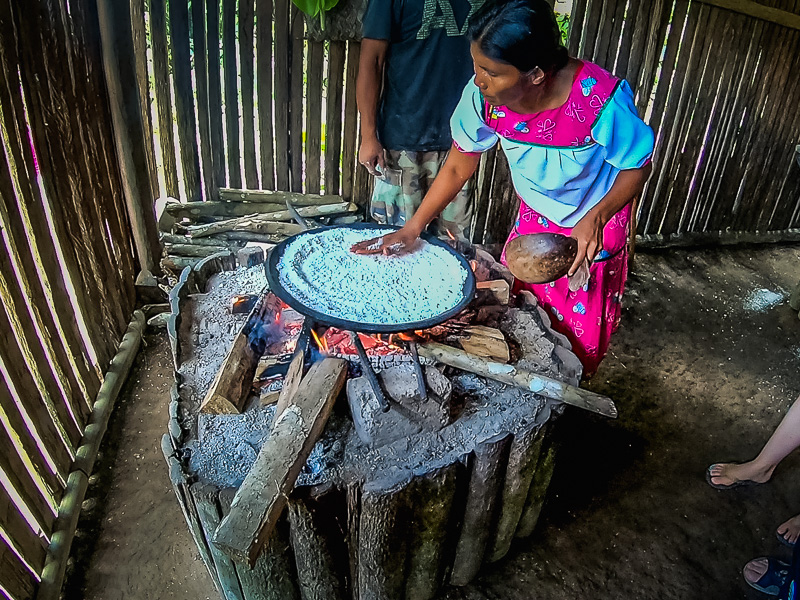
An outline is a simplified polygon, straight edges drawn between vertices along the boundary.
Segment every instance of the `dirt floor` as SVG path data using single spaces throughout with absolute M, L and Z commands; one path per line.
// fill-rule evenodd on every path
M 505 559 L 488 567 L 470 587 L 447 590 L 440 600 L 604 598 L 667 599 L 728 599 L 764 597 L 746 586 L 739 571 L 750 558 L 767 554 L 789 556 L 775 538 L 775 526 L 800 510 L 800 452 L 785 460 L 768 485 L 725 491 L 715 491 L 704 481 L 704 469 L 714 461 L 748 459 L 755 455 L 800 391 L 800 319 L 786 304 L 790 292 L 800 279 L 800 246 L 775 246 L 639 254 L 629 282 L 622 327 L 613 341 L 610 354 L 589 387 L 614 399 L 620 411 L 616 422 L 570 408 L 558 423 L 559 453 L 543 516 L 532 538 L 517 542 Z M 159 444 L 167 425 L 171 363 L 164 335 L 151 334 L 116 408 L 82 521 L 65 595 L 71 599 L 156 599 L 195 600 L 218 598 L 171 490 Z

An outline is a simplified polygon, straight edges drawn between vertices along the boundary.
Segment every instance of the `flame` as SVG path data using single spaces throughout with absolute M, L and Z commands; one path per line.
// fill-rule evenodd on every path
M 311 334 L 316 344 L 320 351 L 324 354 L 328 354 L 328 344 L 324 338 L 320 338 L 316 332 L 311 328 Z
M 475 260 L 471 260 L 470 262 L 470 266 L 473 272 L 476 272 L 477 268 L 477 261 Z
M 451 240 L 452 241 L 456 241 L 456 239 L 454 235 L 448 230 L 447 229 L 445 230 L 448 236 Z

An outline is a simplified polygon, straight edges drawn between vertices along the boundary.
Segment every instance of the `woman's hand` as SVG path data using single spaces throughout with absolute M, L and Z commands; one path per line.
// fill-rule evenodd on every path
M 351 247 L 351 251 L 357 254 L 370 254 L 401 255 L 412 251 L 419 237 L 419 233 L 405 227 L 397 231 L 380 237 L 356 243 Z
M 595 257 L 603 248 L 603 230 L 606 223 L 598 213 L 594 211 L 590 211 L 578 222 L 572 230 L 570 237 L 576 239 L 578 243 L 577 253 L 575 259 L 568 272 L 568 276 L 571 277 L 585 260 L 592 261 Z

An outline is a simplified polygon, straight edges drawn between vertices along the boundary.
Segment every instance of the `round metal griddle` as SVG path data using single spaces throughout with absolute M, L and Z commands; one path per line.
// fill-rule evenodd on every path
M 422 233 L 421 238 L 429 243 L 446 249 L 464 268 L 467 274 L 462 290 L 462 299 L 452 308 L 426 320 L 397 324 L 378 324 L 362 323 L 339 318 L 321 313 L 305 305 L 280 284 L 278 268 L 286 248 L 296 238 L 329 229 L 340 228 L 345 229 L 372 229 L 376 231 L 390 229 L 400 229 L 392 226 L 367 223 L 358 223 L 352 225 L 323 227 L 310 230 L 291 237 L 278 244 L 270 253 L 268 260 L 265 264 L 266 275 L 271 291 L 293 309 L 322 325 L 334 326 L 346 330 L 368 333 L 394 333 L 428 328 L 441 323 L 462 311 L 469 303 L 475 294 L 476 286 L 474 274 L 467 260 L 446 243 L 427 233 Z

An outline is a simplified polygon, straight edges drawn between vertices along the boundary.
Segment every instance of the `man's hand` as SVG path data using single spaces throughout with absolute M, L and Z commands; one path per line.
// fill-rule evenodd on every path
M 385 151 L 379 140 L 374 136 L 363 138 L 360 148 L 358 159 L 361 164 L 365 166 L 371 175 L 376 176 L 382 175 L 377 168 L 379 166 L 382 172 L 385 168 L 386 163 L 385 156 Z
M 578 222 L 572 230 L 570 236 L 578 241 L 578 245 L 576 257 L 568 272 L 568 276 L 572 276 L 586 259 L 590 262 L 594 260 L 595 256 L 603 249 L 603 230 L 606 224 L 601 217 L 595 211 L 590 211 Z

